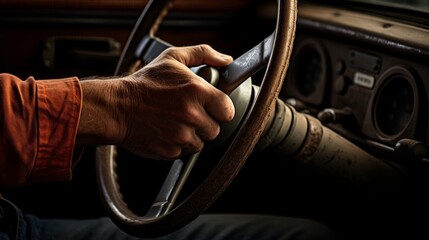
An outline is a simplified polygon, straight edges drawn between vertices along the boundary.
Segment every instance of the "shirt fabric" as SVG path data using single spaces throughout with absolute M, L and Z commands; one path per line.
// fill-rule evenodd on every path
M 82 104 L 82 91 L 79 79 L 75 77 L 62 79 L 42 80 L 35 80 L 32 76 L 24 80 L 10 74 L 0 74 L 0 167 L 1 171 L 0 178 L 0 187 L 11 187 L 27 185 L 31 183 L 43 181 L 59 181 L 70 180 L 72 175 L 72 169 L 73 155 Z

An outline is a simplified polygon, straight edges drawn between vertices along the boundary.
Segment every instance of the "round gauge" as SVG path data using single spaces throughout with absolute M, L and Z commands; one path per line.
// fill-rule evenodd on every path
M 296 85 L 301 94 L 308 96 L 312 94 L 316 91 L 318 86 L 320 82 L 323 78 L 323 73 L 324 74 L 322 66 L 323 66 L 322 58 L 320 54 L 316 49 L 312 48 L 308 48 L 303 51 L 297 60 L 296 66 L 298 66 L 297 71 Z
M 301 101 L 305 104 L 316 106 L 322 104 L 326 96 L 326 89 L 328 89 L 328 56 L 322 43 L 314 40 L 305 38 L 301 39 L 296 40 L 297 45 L 294 49 L 294 52 L 288 72 L 287 77 L 283 86 L 283 97 L 292 97 Z
M 396 75 L 384 82 L 376 99 L 374 111 L 375 111 L 375 123 L 379 130 L 384 134 L 388 136 L 393 136 L 401 133 L 406 128 L 410 121 L 414 110 L 415 98 L 412 86 L 406 78 L 400 75 Z

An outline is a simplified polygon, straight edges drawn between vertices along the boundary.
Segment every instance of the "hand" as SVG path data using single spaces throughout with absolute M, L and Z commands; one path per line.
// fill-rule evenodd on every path
M 112 144 L 120 146 L 144 157 L 159 159 L 176 159 L 184 154 L 193 153 L 201 150 L 205 141 L 212 140 L 219 134 L 220 128 L 219 123 L 231 121 L 234 115 L 234 106 L 228 96 L 192 72 L 189 67 L 205 64 L 216 67 L 225 66 L 232 62 L 232 58 L 218 52 L 206 45 L 200 45 L 189 47 L 174 47 L 168 49 L 150 63 L 138 71 L 123 78 L 118 79 L 91 81 L 82 81 L 84 99 L 77 141 L 78 144 Z

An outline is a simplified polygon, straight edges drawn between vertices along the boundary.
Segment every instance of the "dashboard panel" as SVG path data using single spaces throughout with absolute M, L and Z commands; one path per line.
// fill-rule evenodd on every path
M 325 124 L 350 140 L 376 154 L 404 165 L 408 165 L 416 160 L 420 163 L 427 161 L 428 123 L 428 113 L 429 69 L 426 63 L 429 58 L 428 50 L 429 46 L 424 39 L 429 39 L 429 30 L 388 19 L 343 9 L 314 4 L 301 4 L 294 49 L 294 53 L 281 97 L 298 110 L 310 113 L 318 118 Z
M 299 6 L 297 28 L 293 54 L 280 97 L 298 111 L 312 115 L 317 118 L 326 126 L 377 158 L 397 166 L 406 173 L 406 184 L 397 192 L 384 197 L 369 197 L 348 187 L 330 189 L 325 187 L 331 183 L 305 175 L 303 182 L 308 181 L 305 188 L 316 192 L 321 189 L 319 193 L 306 195 L 308 201 L 299 200 L 305 202 L 304 211 L 317 205 L 316 215 L 326 211 L 328 216 L 327 222 L 334 221 L 334 227 L 340 227 L 347 239 L 416 239 L 428 235 L 419 229 L 426 229 L 427 222 L 409 220 L 417 216 L 421 219 L 429 214 L 426 190 L 429 183 L 429 123 L 428 119 L 429 85 L 429 29 L 427 25 L 409 23 L 404 18 L 383 16 L 364 8 L 342 7 L 341 1 L 323 3 L 318 1 L 302 1 Z M 296 192 L 305 195 L 305 190 L 300 189 Z M 292 202 L 297 205 L 303 202 Z M 362 231 L 363 225 L 367 230 Z

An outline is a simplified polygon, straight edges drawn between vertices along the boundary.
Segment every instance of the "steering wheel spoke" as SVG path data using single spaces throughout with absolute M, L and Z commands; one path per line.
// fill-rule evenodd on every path
M 156 198 L 154 203 L 151 207 L 146 216 L 146 217 L 151 218 L 166 214 L 171 210 L 175 203 L 185 183 L 199 156 L 200 152 L 191 155 L 185 162 L 181 158 L 174 161 L 166 178 Z
M 260 43 L 236 59 L 229 65 L 219 71 L 221 76 L 218 88 L 225 92 L 225 93 L 229 94 L 240 85 L 247 79 L 253 75 L 259 70 L 263 67 L 267 65 L 272 52 L 274 40 L 274 32 Z

